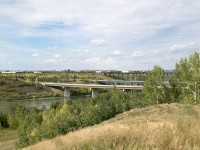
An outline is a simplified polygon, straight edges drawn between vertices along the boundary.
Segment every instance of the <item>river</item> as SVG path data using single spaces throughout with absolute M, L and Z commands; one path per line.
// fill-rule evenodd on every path
M 41 98 L 33 100 L 34 99 L 26 99 L 20 100 L 4 101 L 0 101 L 0 112 L 6 112 L 10 105 L 14 105 L 18 104 L 28 107 L 35 107 L 40 109 L 41 108 L 44 106 L 47 108 L 49 108 L 52 102 L 59 102 L 64 103 L 70 100 L 76 100 L 80 98 L 84 98 L 87 96 L 72 96 L 69 98 L 60 97 L 46 98 Z

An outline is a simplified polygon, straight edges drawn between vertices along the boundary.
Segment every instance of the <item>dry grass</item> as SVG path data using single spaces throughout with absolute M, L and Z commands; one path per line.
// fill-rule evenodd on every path
M 26 148 L 26 150 L 91 150 L 106 150 L 104 149 L 113 150 L 111 149 L 120 150 L 200 150 L 200 124 L 199 120 L 200 112 L 200 106 L 185 105 L 175 104 L 166 104 L 140 109 L 135 109 L 124 113 L 119 115 L 114 118 L 95 126 L 86 128 L 73 132 L 69 133 L 64 136 L 61 136 L 51 140 L 42 142 L 30 147 Z
M 15 149 L 16 142 L 18 139 L 17 133 L 16 130 L 8 129 L 6 129 L 0 128 L 0 150 L 8 150 Z

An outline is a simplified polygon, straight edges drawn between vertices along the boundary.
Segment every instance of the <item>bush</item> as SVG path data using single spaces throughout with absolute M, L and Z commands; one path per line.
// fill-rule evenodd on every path
M 10 128 L 14 129 L 18 129 L 19 126 L 23 123 L 24 119 L 28 114 L 36 111 L 36 109 L 32 108 L 33 109 L 27 108 L 24 106 L 22 106 L 18 104 L 16 105 L 10 105 L 10 106 L 7 113 L 8 123 Z
M 17 147 L 24 147 L 35 143 L 39 140 L 42 140 L 40 139 L 39 138 L 39 137 L 37 133 L 38 131 L 37 132 L 37 127 L 41 124 L 42 120 L 42 116 L 39 114 L 35 112 L 33 112 L 29 114 L 25 117 L 23 122 L 18 129 L 18 132 L 19 140 L 17 144 Z
M 61 107 L 62 106 L 61 102 L 52 102 L 50 106 L 50 109 L 56 109 Z
M 8 122 L 7 116 L 4 114 L 0 114 L 0 127 L 8 128 L 9 127 Z
M 7 82 L 2 80 L 0 80 L 0 85 L 2 86 L 7 84 Z

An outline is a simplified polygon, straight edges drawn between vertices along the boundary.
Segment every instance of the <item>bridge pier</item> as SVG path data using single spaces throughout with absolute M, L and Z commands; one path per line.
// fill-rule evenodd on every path
M 64 97 L 64 103 L 67 103 L 70 99 L 70 97 Z
M 92 98 L 94 98 L 96 96 L 98 89 L 96 88 L 91 88 L 92 90 Z
M 70 97 L 70 88 L 68 87 L 64 87 L 64 97 Z

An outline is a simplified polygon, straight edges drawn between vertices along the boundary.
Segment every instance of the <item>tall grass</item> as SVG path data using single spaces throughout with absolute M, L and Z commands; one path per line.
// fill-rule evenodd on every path
M 151 107 L 144 109 L 138 109 L 127 112 L 117 116 L 115 118 L 98 125 L 79 130 L 75 132 L 71 132 L 64 136 L 61 136 L 49 141 L 45 141 L 33 146 L 25 149 L 34 150 L 41 150 L 48 149 L 55 150 L 59 149 L 74 150 L 102 150 L 106 149 L 125 150 L 200 150 L 200 125 L 199 118 L 195 117 L 197 111 L 195 111 L 195 115 L 191 115 L 191 112 L 195 110 L 199 110 L 200 106 L 194 106 L 188 107 L 184 105 L 171 104 L 169 105 L 159 105 L 155 107 Z M 188 111 L 188 109 L 192 109 L 192 111 Z

